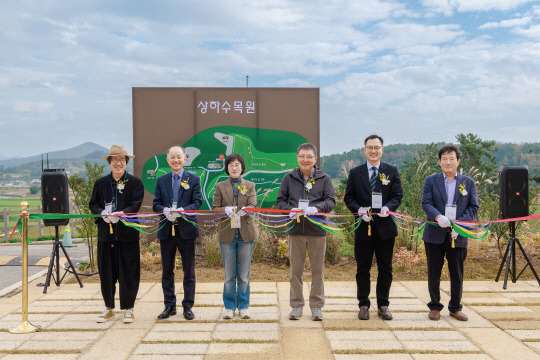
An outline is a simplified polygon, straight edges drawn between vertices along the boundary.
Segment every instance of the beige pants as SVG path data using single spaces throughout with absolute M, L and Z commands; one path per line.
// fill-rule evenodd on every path
M 326 244 L 326 236 L 316 236 L 288 235 L 289 245 L 289 254 L 291 274 L 290 277 L 290 307 L 304 307 L 303 284 L 303 273 L 306 256 L 306 248 L 310 261 L 310 265 L 312 277 L 309 304 L 310 308 L 322 308 L 324 305 L 324 268 Z

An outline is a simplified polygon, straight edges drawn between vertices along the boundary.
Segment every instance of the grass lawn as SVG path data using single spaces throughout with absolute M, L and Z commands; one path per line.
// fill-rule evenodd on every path
M 25 201 L 29 203 L 29 210 L 36 210 L 39 204 L 41 206 L 41 197 L 40 193 L 35 195 L 29 195 L 25 197 L 14 198 L 8 199 L 0 199 L 0 234 L 4 234 L 4 225 L 3 212 L 6 207 L 11 211 L 14 211 L 18 213 L 9 215 L 9 223 L 10 231 L 14 227 L 21 212 L 20 205 L 21 201 Z M 43 235 L 54 235 L 54 227 L 45 227 L 43 230 Z M 38 228 L 29 228 L 29 237 L 38 237 Z M 29 226 L 37 225 L 39 220 L 30 220 Z M 60 234 L 63 234 L 63 227 L 60 227 Z M 4 240 L 3 238 L 0 238 L 0 242 Z M 19 236 L 17 232 L 14 236 Z

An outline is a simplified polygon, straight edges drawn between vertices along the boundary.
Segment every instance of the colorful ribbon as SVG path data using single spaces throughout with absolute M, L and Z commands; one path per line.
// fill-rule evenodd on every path
M 309 221 L 327 231 L 340 236 L 349 234 L 356 230 L 361 224 L 361 214 L 348 214 L 316 213 L 316 215 L 329 218 L 357 216 L 356 221 L 349 225 L 344 222 L 332 222 L 316 216 L 307 216 L 303 211 L 297 210 L 265 209 L 261 208 L 244 208 L 243 210 L 260 225 L 273 232 L 282 233 L 289 231 L 295 224 L 295 217 L 303 215 Z M 493 223 L 523 221 L 536 219 L 540 218 L 540 214 L 530 215 L 530 216 L 515 218 L 477 222 L 473 221 L 452 221 L 451 225 L 455 232 L 467 238 L 482 240 L 489 234 L 489 225 Z M 223 210 L 184 210 L 180 215 L 184 220 L 203 231 L 208 232 L 202 227 L 215 226 L 229 220 L 229 216 L 223 215 Z M 164 219 L 161 220 L 157 230 L 149 232 L 144 229 L 152 227 L 143 223 L 152 223 L 156 220 L 140 219 L 164 215 L 163 213 L 149 212 L 151 213 L 131 213 L 118 216 L 124 225 L 146 234 L 152 234 L 160 230 L 166 223 Z M 414 237 L 420 235 L 427 224 L 439 226 L 437 222 L 426 221 L 398 213 L 389 211 L 396 226 L 403 230 L 410 226 L 418 226 L 418 230 L 410 236 Z M 30 219 L 65 219 L 88 218 L 99 218 L 102 214 L 25 214 Z M 21 227 L 21 214 L 9 238 L 10 240 L 16 229 Z M 194 216 L 204 217 L 213 215 L 214 219 L 198 219 Z M 204 222 L 200 225 L 192 219 Z M 415 224 L 407 224 L 406 219 Z M 277 230 L 286 227 L 286 230 Z

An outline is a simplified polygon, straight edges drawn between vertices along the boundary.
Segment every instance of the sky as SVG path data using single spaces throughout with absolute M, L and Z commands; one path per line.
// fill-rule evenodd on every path
M 166 1 L 52 0 L 48 1 L 4 1 L 0 3 L 0 49 L 0 157 L 26 156 L 68 148 L 89 141 L 108 147 L 112 144 L 123 144 L 133 150 L 131 87 L 243 87 L 248 74 L 250 87 L 320 87 L 321 155 L 328 155 L 362 147 L 364 138 L 373 133 L 381 134 L 386 145 L 400 143 L 454 142 L 456 134 L 472 132 L 484 139 L 505 142 L 540 142 L 540 1 L 518 0 L 424 0 L 412 1 L 348 0 Z

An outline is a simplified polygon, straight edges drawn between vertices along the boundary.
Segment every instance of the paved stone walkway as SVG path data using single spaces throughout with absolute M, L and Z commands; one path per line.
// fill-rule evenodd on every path
M 443 311 L 441 321 L 429 321 L 425 304 L 429 299 L 426 282 L 422 281 L 394 282 L 391 292 L 391 308 L 394 316 L 394 321 L 381 321 L 372 307 L 370 321 L 357 320 L 356 286 L 354 282 L 326 282 L 326 303 L 323 322 L 312 322 L 308 305 L 304 310 L 304 317 L 297 321 L 288 321 L 289 305 L 289 283 L 251 283 L 251 320 L 222 320 L 222 283 L 197 283 L 195 321 L 185 321 L 180 313 L 163 322 L 155 319 L 163 308 L 161 285 L 157 283 L 141 283 L 135 310 L 136 321 L 132 324 L 122 324 L 120 311 L 114 320 L 99 325 L 95 320 L 103 308 L 98 284 L 86 284 L 82 289 L 75 285 L 52 286 L 46 295 L 32 283 L 30 287 L 30 322 L 43 328 L 40 332 L 20 335 L 11 334 L 7 331 L 21 323 L 21 295 L 0 298 L 0 360 L 31 359 L 132 359 L 136 360 L 187 359 L 281 359 L 392 360 L 463 359 L 467 360 L 502 359 L 540 359 L 540 288 L 535 281 L 519 281 L 515 284 L 510 283 L 507 290 L 502 290 L 502 282 L 472 281 L 465 282 L 464 311 L 469 317 L 469 322 L 461 322 L 449 317 L 447 311 Z M 443 302 L 448 303 L 449 283 L 443 283 Z M 309 282 L 305 287 L 306 299 L 309 292 Z

